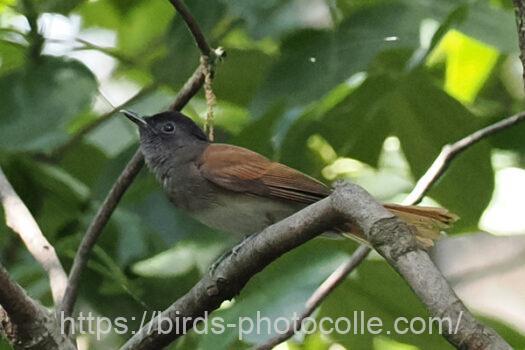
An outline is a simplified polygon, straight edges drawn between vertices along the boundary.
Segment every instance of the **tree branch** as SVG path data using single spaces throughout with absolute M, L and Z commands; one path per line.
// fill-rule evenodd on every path
M 452 144 L 446 145 L 423 177 L 419 180 L 414 188 L 404 201 L 404 205 L 413 205 L 420 201 L 435 183 L 444 173 L 450 164 L 458 154 L 464 151 L 482 139 L 487 137 L 499 131 L 510 127 L 525 119 L 525 112 L 512 116 L 479 130 Z M 277 335 L 258 347 L 257 350 L 269 349 L 287 340 L 294 335 L 295 331 L 300 330 L 299 325 L 301 325 L 303 320 L 310 316 L 328 295 L 340 284 L 345 280 L 348 275 L 364 261 L 366 257 L 371 251 L 370 247 L 362 245 L 354 253 L 349 260 L 340 265 L 321 285 L 312 295 L 306 304 L 306 307 L 294 324 L 285 333 Z
M 53 247 L 44 236 L 33 216 L 17 194 L 0 167 L 0 200 L 3 206 L 7 226 L 17 233 L 24 243 L 31 254 L 35 259 L 44 269 L 48 276 L 54 302 L 57 306 L 62 299 L 67 283 L 67 276 Z
M 353 270 L 363 262 L 371 251 L 371 248 L 365 245 L 360 245 L 352 255 L 349 260 L 340 265 L 315 291 L 306 302 L 306 307 L 294 322 L 287 330 L 286 332 L 277 335 L 266 342 L 256 347 L 256 350 L 271 350 L 276 346 L 292 337 L 296 331 L 299 331 L 303 321 L 313 313 L 336 287 L 340 285 Z
M 519 45 L 520 53 L 520 58 L 522 65 L 523 70 L 522 73 L 525 88 L 525 0 L 513 0 L 517 27 Z
M 377 202 L 363 189 L 353 184 L 346 183 L 337 186 L 330 196 L 269 227 L 245 243 L 236 254 L 228 257 L 218 266 L 212 275 L 207 274 L 186 294 L 141 329 L 123 346 L 120 350 L 146 350 L 162 348 L 191 329 L 193 322 L 184 322 L 189 327 L 178 332 L 175 326 L 167 333 L 167 319 L 171 325 L 182 324 L 184 318 L 193 319 L 217 308 L 224 301 L 238 294 L 251 277 L 283 254 L 313 238 L 318 234 L 342 221 L 355 223 L 365 234 L 376 250 L 398 271 L 428 308 L 432 316 L 450 318 L 453 329 L 458 331 L 443 334 L 447 340 L 457 347 L 473 348 L 479 344 L 481 349 L 489 345 L 499 349 L 510 349 L 509 345 L 493 330 L 482 325 L 474 318 L 455 294 L 439 271 L 432 262 L 425 251 L 420 250 L 408 225 L 396 217 Z
M 510 127 L 524 120 L 525 118 L 525 112 L 521 112 L 517 114 L 502 120 L 477 131 L 470 135 L 452 144 L 446 145 L 443 148 L 441 152 L 427 171 L 418 181 L 414 189 L 406 199 L 410 203 L 416 204 L 421 201 L 427 191 L 440 177 L 448 167 L 455 157 L 469 147 L 483 139 L 497 132 Z
M 195 96 L 204 83 L 204 71 L 202 65 L 199 65 L 180 91 L 176 97 L 174 103 L 170 106 L 170 110 L 175 111 L 179 111 L 183 109 L 185 105 L 189 102 L 192 97 Z
M 61 334 L 60 329 L 57 325 L 54 317 L 46 310 L 38 304 L 25 293 L 24 289 L 11 279 L 5 269 L 0 264 L 0 306 L 0 331 L 15 349 L 48 350 L 73 350 L 75 348 L 68 338 Z
M 87 264 L 90 253 L 123 195 L 144 165 L 143 156 L 139 148 L 136 152 L 114 184 L 87 230 L 84 236 L 74 259 L 65 293 L 64 299 L 61 305 L 60 310 L 66 317 L 71 315 L 77 298 L 81 275 Z M 205 77 L 203 65 L 199 65 L 195 71 L 179 92 L 170 108 L 172 110 L 181 110 L 198 91 L 203 86 Z M 204 55 L 206 51 L 208 55 L 211 51 L 198 25 L 185 6 L 181 1 L 175 0 L 170 0 L 174 7 L 178 10 L 193 34 L 196 42 Z
M 194 38 L 196 44 L 199 49 L 204 56 L 209 56 L 213 54 L 213 51 L 209 45 L 200 27 L 182 0 L 170 0 L 171 4 L 174 6 L 185 22 L 187 26 Z
M 66 317 L 71 315 L 76 301 L 81 275 L 87 264 L 91 251 L 121 199 L 127 189 L 131 184 L 143 166 L 143 155 L 138 149 L 116 181 L 89 226 L 76 253 L 70 273 L 64 297 L 59 310 Z

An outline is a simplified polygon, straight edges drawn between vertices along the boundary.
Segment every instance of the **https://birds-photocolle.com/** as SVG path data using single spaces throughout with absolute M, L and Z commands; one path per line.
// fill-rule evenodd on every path
M 179 112 L 172 111 L 160 113 L 149 117 L 142 117 L 133 112 L 123 110 L 124 115 L 136 124 L 139 129 L 141 149 L 148 167 L 153 172 L 174 205 L 199 221 L 212 228 L 241 237 L 256 233 L 313 203 L 326 197 L 331 193 L 331 189 L 321 182 L 301 172 L 280 163 L 272 161 L 261 155 L 248 149 L 232 145 L 210 142 L 207 136 L 190 118 Z M 383 204 L 387 209 L 411 226 L 421 248 L 426 249 L 432 246 L 434 241 L 441 236 L 441 232 L 449 227 L 458 217 L 445 209 L 436 207 L 406 206 L 396 204 Z M 332 228 L 333 232 L 342 234 L 366 244 L 366 238 L 359 229 L 347 224 Z

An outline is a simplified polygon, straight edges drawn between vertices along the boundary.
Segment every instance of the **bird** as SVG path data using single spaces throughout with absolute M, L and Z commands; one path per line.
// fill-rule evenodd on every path
M 211 142 L 201 128 L 190 118 L 178 111 L 166 111 L 147 117 L 142 117 L 132 111 L 122 110 L 123 114 L 139 127 L 140 147 L 148 167 L 162 186 L 172 203 L 192 217 L 211 228 L 241 237 L 245 237 L 260 232 L 269 226 L 330 195 L 332 190 L 322 182 L 288 166 L 271 160 L 258 153 L 239 146 Z M 383 206 L 410 226 L 421 249 L 429 249 L 450 225 L 457 220 L 458 216 L 443 208 L 387 203 Z M 349 237 L 361 243 L 368 244 L 366 237 L 358 227 L 349 223 L 333 228 L 330 233 Z

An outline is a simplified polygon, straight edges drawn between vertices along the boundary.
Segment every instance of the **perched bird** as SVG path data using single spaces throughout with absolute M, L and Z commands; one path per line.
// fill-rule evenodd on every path
M 266 227 L 283 219 L 330 194 L 331 189 L 321 182 L 281 163 L 274 162 L 259 154 L 244 148 L 226 144 L 211 143 L 205 133 L 189 118 L 181 113 L 170 111 L 143 118 L 130 111 L 121 111 L 139 127 L 141 149 L 148 167 L 153 172 L 174 205 L 184 210 L 194 218 L 212 228 L 242 236 L 262 231 Z M 413 231 L 421 247 L 426 248 L 430 247 L 444 229 L 456 220 L 457 216 L 441 208 L 384 204 L 386 208 L 413 227 Z M 366 242 L 366 238 L 358 229 L 349 225 L 334 227 L 333 231 L 342 233 L 362 242 Z

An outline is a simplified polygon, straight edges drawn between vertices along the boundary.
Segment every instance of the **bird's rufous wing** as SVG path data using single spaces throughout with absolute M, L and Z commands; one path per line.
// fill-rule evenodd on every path
M 274 162 L 257 153 L 244 148 L 225 144 L 210 144 L 202 154 L 198 163 L 201 173 L 206 179 L 219 186 L 237 192 L 243 192 L 271 198 L 275 198 L 308 204 L 315 202 L 329 195 L 331 191 L 327 186 L 311 177 L 280 163 Z

